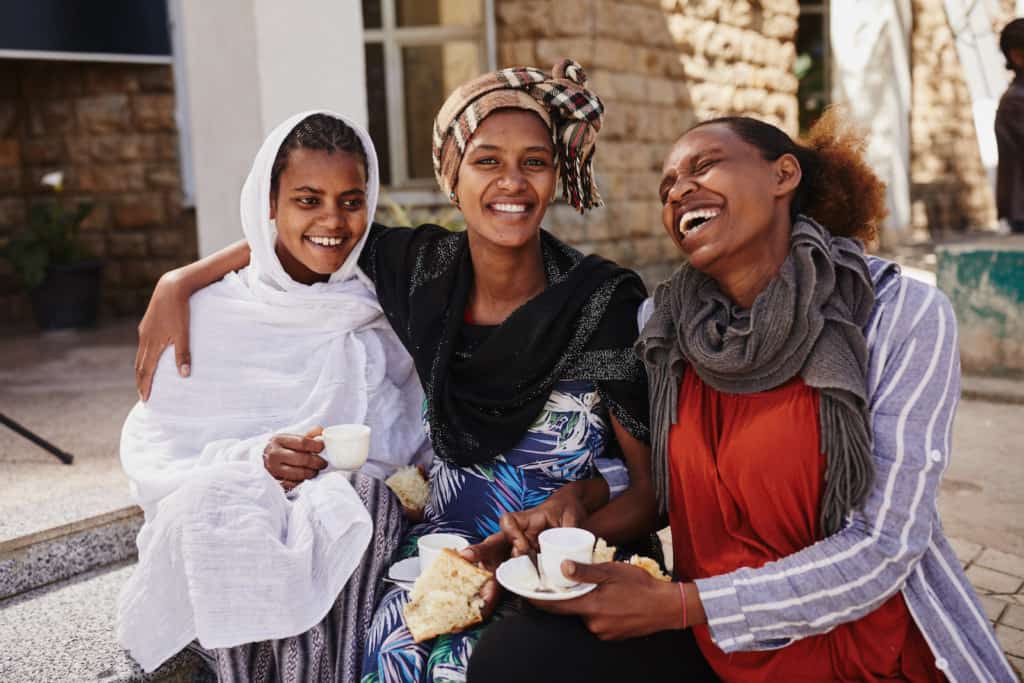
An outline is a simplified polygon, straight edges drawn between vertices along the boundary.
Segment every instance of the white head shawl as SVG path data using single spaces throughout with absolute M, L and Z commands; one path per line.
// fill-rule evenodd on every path
M 429 451 L 420 418 L 422 395 L 412 362 L 384 317 L 375 294 L 356 265 L 365 235 L 330 281 L 307 286 L 290 279 L 273 250 L 278 231 L 269 217 L 270 173 L 279 146 L 294 126 L 311 113 L 302 113 L 279 125 L 263 143 L 242 192 L 241 213 L 244 231 L 252 249 L 252 265 L 195 294 L 191 301 L 192 375 L 187 379 L 178 377 L 171 348 L 159 362 L 149 403 L 137 403 L 123 427 L 120 458 L 147 520 L 138 538 L 139 566 L 124 588 L 119 603 L 118 639 L 149 672 L 197 636 L 203 646 L 217 648 L 301 634 L 324 617 L 358 563 L 372 534 L 372 523 L 356 492 L 341 473 L 323 473 L 297 487 L 298 497 L 290 501 L 264 468 L 261 454 L 274 433 L 302 434 L 314 425 L 358 422 L 372 426 L 371 458 L 361 471 L 379 477 Z M 342 117 L 323 111 L 344 121 L 358 134 L 366 152 L 368 221 L 372 221 L 379 185 L 374 147 L 365 131 Z
M 352 121 L 339 114 L 324 110 L 314 110 L 295 115 L 276 127 L 268 136 L 259 150 L 241 193 L 240 210 L 244 233 L 252 252 L 250 269 L 256 280 L 252 285 L 258 297 L 265 300 L 272 300 L 278 296 L 271 292 L 281 292 L 307 299 L 316 299 L 323 295 L 322 288 L 297 283 L 286 273 L 276 254 L 275 247 L 277 232 L 276 224 L 270 217 L 271 170 L 281 144 L 296 126 L 311 115 L 322 114 L 338 119 L 355 131 L 364 149 L 366 160 L 366 205 L 368 220 L 372 222 L 379 195 L 379 169 L 375 149 L 368 133 Z M 343 282 L 354 274 L 362 276 L 357 267 L 357 261 L 367 239 L 369 226 L 340 269 L 331 275 L 329 283 Z

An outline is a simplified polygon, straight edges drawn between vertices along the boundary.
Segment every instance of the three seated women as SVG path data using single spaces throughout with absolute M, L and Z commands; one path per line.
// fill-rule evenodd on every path
M 955 325 L 948 302 L 934 289 L 904 279 L 896 266 L 862 253 L 883 213 L 883 188 L 861 159 L 862 143 L 827 116 L 802 146 L 774 127 L 745 117 L 709 121 L 687 132 L 668 154 L 660 187 L 665 228 L 684 262 L 649 304 L 638 276 L 596 256 L 584 256 L 539 227 L 560 180 L 566 201 L 581 211 L 599 204 L 590 161 L 604 110 L 576 63 L 564 62 L 549 76 L 535 69 L 507 69 L 483 76 L 454 91 L 435 121 L 434 162 L 440 187 L 465 216 L 467 230 L 371 228 L 348 281 L 371 282 L 381 310 L 414 364 L 424 391 L 423 419 L 434 453 L 426 518 L 405 534 L 405 554 L 416 535 L 437 530 L 456 532 L 474 544 L 463 554 L 490 567 L 535 543 L 538 531 L 550 526 L 583 526 L 614 543 L 642 538 L 666 515 L 672 527 L 677 582 L 659 582 L 623 563 L 563 566 L 567 575 L 599 586 L 581 599 L 549 604 L 550 616 L 501 597 L 495 585 L 487 586 L 488 610 L 503 617 L 471 631 L 415 645 L 403 624 L 401 588 L 390 588 L 374 611 L 369 630 L 346 624 L 328 636 L 362 648 L 362 680 L 709 680 L 1013 680 L 983 613 L 943 537 L 934 505 L 959 391 Z M 261 257 L 250 239 L 163 281 L 151 301 L 149 342 L 181 337 L 192 293 Z M 332 477 L 293 459 L 314 456 L 319 443 L 300 439 L 302 430 L 323 419 L 296 419 L 275 477 L 298 494 L 293 502 L 275 489 L 282 510 L 290 510 Z M 309 193 L 309 222 L 293 244 L 280 229 L 276 243 L 305 250 L 323 215 L 342 215 L 344 191 Z M 201 353 L 197 323 L 192 378 L 172 381 L 169 355 L 149 403 L 157 402 L 163 382 L 193 383 L 210 360 Z M 385 521 L 374 534 L 392 537 L 400 522 Z M 628 478 L 602 461 L 621 457 Z M 201 646 L 216 647 L 215 634 L 198 634 Z M 331 390 L 344 397 L 358 392 L 335 384 Z

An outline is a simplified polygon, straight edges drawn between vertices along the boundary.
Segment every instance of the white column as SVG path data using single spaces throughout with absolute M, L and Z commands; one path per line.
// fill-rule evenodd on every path
M 873 168 L 887 184 L 887 201 L 889 212 L 883 231 L 883 241 L 898 242 L 909 234 L 911 218 L 910 187 L 910 127 L 911 81 L 910 60 L 911 0 L 861 0 L 857 2 L 833 2 L 830 6 L 830 32 L 833 61 L 833 101 L 845 104 L 854 120 L 869 132 L 870 140 L 867 156 Z
M 213 2 L 169 1 L 171 15 L 183 54 L 184 80 L 188 89 L 188 123 L 192 148 L 200 255 L 204 255 L 242 237 L 238 197 L 252 160 L 266 133 L 290 115 L 306 109 L 325 108 L 336 110 L 365 125 L 367 118 L 361 3 L 341 0 L 217 0 Z

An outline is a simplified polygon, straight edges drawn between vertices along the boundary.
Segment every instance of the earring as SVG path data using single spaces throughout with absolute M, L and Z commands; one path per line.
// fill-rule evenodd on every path
M 453 202 L 458 208 L 459 204 L 459 203 L 454 190 L 451 190 L 449 194 L 449 198 L 451 202 Z

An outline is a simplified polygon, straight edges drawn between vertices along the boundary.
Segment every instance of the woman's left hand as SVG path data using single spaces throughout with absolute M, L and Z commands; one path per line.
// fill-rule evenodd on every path
M 497 533 L 488 537 L 478 544 L 470 546 L 460 551 L 460 555 L 465 559 L 494 573 L 497 566 L 508 557 L 508 545 L 502 534 Z M 481 589 L 481 596 L 484 600 L 482 611 L 483 620 L 487 621 L 492 615 L 499 604 L 502 591 L 493 575 Z
M 539 550 L 538 535 L 546 529 L 556 527 L 576 527 L 581 525 L 587 516 L 587 510 L 573 485 L 569 484 L 554 492 L 546 501 L 531 509 L 519 512 L 506 512 L 500 519 L 500 527 L 507 541 L 512 543 L 512 556 L 525 554 L 531 550 Z
M 582 583 L 596 583 L 598 588 L 576 599 L 561 601 L 531 601 L 534 606 L 552 613 L 580 616 L 589 630 L 602 640 L 615 640 L 639 637 L 666 630 L 682 628 L 683 624 L 682 603 L 678 583 L 655 579 L 642 569 L 622 562 L 610 562 L 590 565 L 566 561 L 561 565 L 567 577 Z

